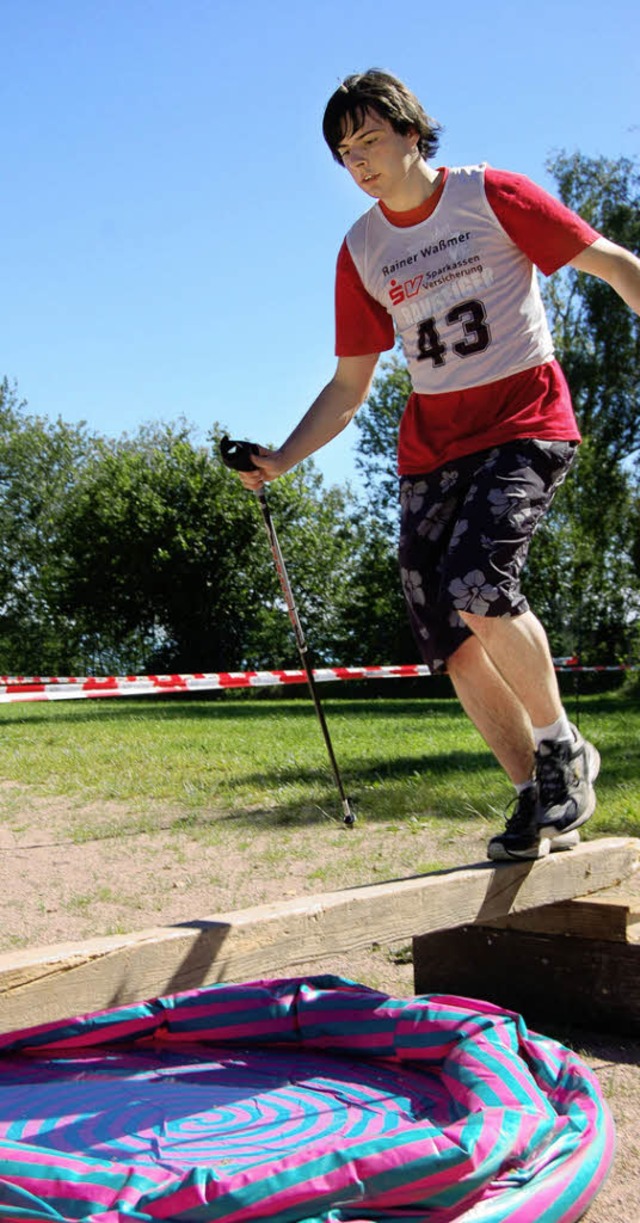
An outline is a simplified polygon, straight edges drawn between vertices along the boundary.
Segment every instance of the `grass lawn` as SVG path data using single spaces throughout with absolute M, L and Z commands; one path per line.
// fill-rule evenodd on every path
M 41 795 L 67 796 L 71 811 L 81 802 L 117 803 L 122 833 L 140 830 L 163 809 L 188 816 L 233 814 L 237 827 L 274 826 L 342 819 L 342 812 L 315 712 L 308 698 L 238 697 L 226 693 L 210 699 L 167 698 L 94 700 L 1 705 L 0 715 L 0 802 L 10 814 L 11 782 Z M 498 826 L 511 795 L 509 784 L 453 697 L 368 697 L 363 683 L 361 699 L 344 699 L 333 690 L 322 699 L 339 767 L 360 823 L 429 820 L 434 830 L 482 820 L 489 831 Z M 596 743 L 602 755 L 597 811 L 585 835 L 640 835 L 640 691 L 637 686 L 579 697 L 579 719 L 582 732 Z M 76 839 L 91 838 L 97 830 L 72 821 L 69 830 Z M 571 718 L 577 715 L 570 696 L 566 702 Z

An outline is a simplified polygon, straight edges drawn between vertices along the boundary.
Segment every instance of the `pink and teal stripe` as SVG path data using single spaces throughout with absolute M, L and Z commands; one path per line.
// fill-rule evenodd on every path
M 575 1223 L 598 1191 L 613 1161 L 615 1128 L 594 1074 L 576 1055 L 554 1040 L 529 1031 L 521 1017 L 480 1001 L 440 995 L 398 1000 L 335 976 L 322 976 L 209 987 L 0 1036 L 0 1223 L 150 1223 L 154 1220 L 180 1223 L 392 1223 Z

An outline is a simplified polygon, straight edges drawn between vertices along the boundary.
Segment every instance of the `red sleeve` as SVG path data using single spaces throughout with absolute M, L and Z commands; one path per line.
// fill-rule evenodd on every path
M 392 316 L 366 290 L 361 280 L 345 240 L 338 255 L 335 292 L 336 336 L 336 356 L 357 356 L 386 351 L 394 347 L 395 334 Z
M 577 214 L 525 176 L 487 167 L 485 174 L 485 188 L 488 202 L 509 237 L 546 276 L 551 274 L 567 263 L 601 236 Z

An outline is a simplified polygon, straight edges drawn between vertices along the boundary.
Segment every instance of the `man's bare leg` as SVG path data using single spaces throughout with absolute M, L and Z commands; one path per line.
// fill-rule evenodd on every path
M 489 656 L 478 636 L 472 636 L 465 641 L 447 661 L 447 670 L 463 708 L 511 780 L 516 785 L 524 784 L 534 776 L 534 742 L 530 718 L 522 702 L 509 686 Z
M 464 614 L 464 619 L 474 633 L 448 660 L 448 670 L 462 705 L 519 791 L 535 775 L 537 789 L 522 790 L 515 814 L 508 822 L 505 832 L 489 840 L 488 857 L 498 859 L 538 857 L 556 849 L 569 849 L 579 842 L 579 827 L 590 817 L 596 805 L 593 785 L 601 762 L 597 750 L 571 727 L 572 739 L 542 743 L 536 756 L 533 730 L 566 720 L 545 631 L 533 614 L 529 611 L 518 618 L 485 618 Z
M 535 747 L 531 718 L 523 702 L 507 681 L 487 651 L 479 633 L 473 633 L 447 661 L 448 671 L 463 707 L 518 790 L 518 801 L 509 818 L 504 832 L 491 838 L 487 847 L 488 857 L 494 860 L 533 859 L 548 855 L 551 847 L 550 836 L 541 835 L 538 826 L 538 790 L 535 780 Z M 524 663 L 520 660 L 515 668 L 520 686 L 525 690 L 528 678 L 520 673 Z M 498 654 L 504 666 L 511 652 L 504 644 Z
M 462 618 L 472 630 L 511 691 L 523 706 L 533 727 L 548 726 L 562 716 L 563 710 L 557 679 L 545 629 L 530 610 L 514 618 L 483 617 L 461 612 Z

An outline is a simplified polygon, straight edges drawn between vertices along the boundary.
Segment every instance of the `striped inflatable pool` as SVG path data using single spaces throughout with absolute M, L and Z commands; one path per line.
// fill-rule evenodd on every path
M 595 1076 L 576 1055 L 552 1039 L 529 1032 L 522 1018 L 482 1002 L 438 994 L 400 1001 L 338 977 L 322 976 L 209 987 L 0 1036 L 0 1220 L 105 1223 L 170 1220 L 174 1223 L 251 1223 L 387 1223 L 572 1223 L 580 1218 L 600 1187 L 613 1159 L 614 1128 Z

